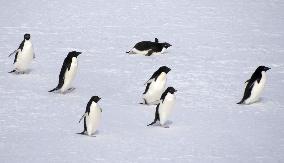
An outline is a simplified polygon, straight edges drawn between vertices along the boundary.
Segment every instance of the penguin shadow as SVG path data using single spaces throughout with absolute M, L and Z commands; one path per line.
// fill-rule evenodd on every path
M 165 122 L 167 123 L 164 124 L 164 128 L 171 128 L 169 127 L 172 123 L 173 125 L 173 122 L 169 120 Z
M 170 125 L 174 123 L 173 122 L 169 120 L 167 121 L 166 121 L 164 125 L 162 125 L 158 122 L 151 126 L 156 127 L 169 128 L 170 128 Z M 149 126 L 148 125 L 148 127 L 149 127 Z
M 237 104 L 239 105 L 244 106 L 255 105 L 253 104 L 257 105 L 260 105 L 267 102 L 267 101 L 269 101 L 264 98 L 260 97 L 258 100 L 252 103 L 247 104 L 241 103 L 243 104 Z
M 29 69 L 23 72 L 18 72 L 15 70 L 13 70 L 7 73 L 9 73 L 15 75 L 27 75 L 31 73 L 32 71 L 32 69 Z
M 70 93 L 71 93 L 77 88 L 74 87 L 72 87 L 70 88 L 61 94 L 63 94 L 64 95 Z
M 72 87 L 73 88 L 70 88 L 64 92 L 60 92 L 59 90 L 52 92 L 53 93 L 65 95 L 73 92 L 76 88 Z

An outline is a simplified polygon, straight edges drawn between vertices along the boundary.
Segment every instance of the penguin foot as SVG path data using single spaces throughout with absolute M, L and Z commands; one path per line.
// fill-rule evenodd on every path
M 72 91 L 76 89 L 77 88 L 72 87 L 67 90 L 68 91 Z

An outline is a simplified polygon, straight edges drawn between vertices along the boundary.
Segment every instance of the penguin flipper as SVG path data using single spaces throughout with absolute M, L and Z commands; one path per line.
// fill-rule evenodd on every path
M 79 122 L 79 124 L 84 117 L 85 119 L 86 114 L 87 113 L 83 114 L 84 115 L 80 118 Z
M 150 49 L 146 55 L 147 56 L 151 56 L 153 54 L 154 50 L 151 49 L 151 51 Z
M 150 87 L 150 83 L 148 83 L 146 87 L 144 92 L 142 93 L 145 94 L 146 94 Z
M 15 55 L 17 51 L 18 53 L 18 49 L 14 51 L 15 52 L 10 53 L 8 57 L 11 57 L 14 53 Z

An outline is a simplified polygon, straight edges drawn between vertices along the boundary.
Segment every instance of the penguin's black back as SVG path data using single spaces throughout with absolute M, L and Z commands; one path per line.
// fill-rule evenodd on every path
M 64 61 L 62 66 L 61 69 L 59 76 L 59 80 L 57 88 L 59 88 L 59 89 L 63 86 L 64 82 L 65 76 L 64 76 L 66 71 L 69 70 L 70 70 L 71 65 L 72 61 L 72 57 L 71 56 L 67 56 Z
M 24 46 L 25 40 L 25 38 L 20 44 L 18 48 L 18 50 L 21 50 L 22 51 Z M 18 56 L 18 52 L 17 52 L 14 59 L 14 64 L 17 60 Z
M 92 100 L 91 98 L 87 104 L 85 113 L 89 113 L 88 114 L 90 113 L 90 108 L 93 101 Z
M 150 50 L 153 50 L 153 52 L 158 52 L 162 51 L 163 47 L 161 43 L 148 41 L 143 41 L 138 43 L 133 47 L 136 48 L 138 50 L 143 51 L 152 49 Z

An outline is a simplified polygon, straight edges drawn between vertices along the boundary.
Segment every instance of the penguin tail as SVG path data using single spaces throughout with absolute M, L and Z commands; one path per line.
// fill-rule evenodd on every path
M 75 133 L 78 134 L 85 135 L 85 131 L 83 131 L 79 133 Z
M 144 102 L 140 102 L 139 104 L 144 105 L 149 105 L 145 99 L 144 100 L 143 98 Z
M 57 86 L 56 88 L 53 89 L 48 91 L 48 92 L 52 92 L 58 90 Z
M 147 125 L 148 126 L 154 125 L 156 122 L 156 120 L 153 121 L 153 122 Z
M 17 71 L 15 69 L 9 72 L 7 73 L 13 73 Z
M 243 104 L 244 101 L 242 99 L 241 101 L 236 104 Z
M 130 51 L 128 51 L 125 53 L 130 53 Z

